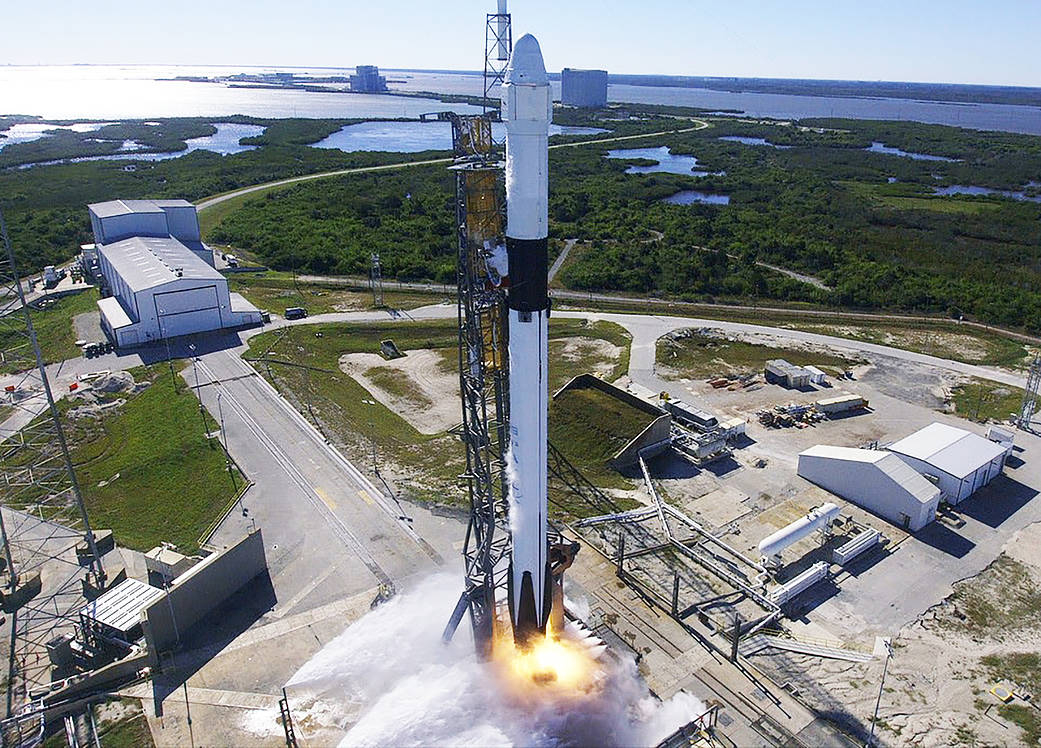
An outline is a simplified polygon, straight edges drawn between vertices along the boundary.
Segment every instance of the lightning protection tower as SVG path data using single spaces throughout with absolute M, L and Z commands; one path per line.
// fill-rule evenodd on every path
M 0 563 L 3 609 L 9 619 L 8 666 L 4 744 L 19 740 L 23 724 L 19 716 L 34 691 L 49 685 L 53 675 L 46 645 L 57 637 L 71 632 L 87 599 L 102 588 L 105 576 L 60 422 L 4 219 L 0 212 L 0 233 L 4 242 L 0 259 L 0 375 L 3 379 L 6 410 L 0 429 L 0 534 L 3 556 Z
M 1027 385 L 1024 394 L 1019 413 L 1016 419 L 1016 426 L 1022 430 L 1033 431 L 1033 421 L 1041 388 L 1041 355 L 1036 355 L 1033 360 L 1028 371 Z
M 379 253 L 372 253 L 371 258 L 371 262 L 369 283 L 373 296 L 373 303 L 375 307 L 380 308 L 384 306 L 384 295 L 381 265 Z

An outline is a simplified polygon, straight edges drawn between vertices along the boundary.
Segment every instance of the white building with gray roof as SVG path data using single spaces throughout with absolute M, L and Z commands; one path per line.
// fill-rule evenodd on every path
M 139 345 L 167 338 L 261 323 L 261 312 L 239 295 L 229 292 L 227 279 L 212 266 L 212 254 L 199 239 L 198 222 L 194 206 L 184 201 L 119 200 L 90 205 L 90 213 L 95 235 L 99 267 L 108 295 L 98 302 L 103 329 L 119 347 Z

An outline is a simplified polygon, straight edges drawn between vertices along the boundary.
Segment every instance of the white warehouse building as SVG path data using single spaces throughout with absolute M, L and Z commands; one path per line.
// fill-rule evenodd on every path
M 811 482 L 912 532 L 919 530 L 934 520 L 941 493 L 940 489 L 913 469 L 897 455 L 885 451 L 818 445 L 800 453 L 798 461 L 798 474 Z
M 261 323 L 261 312 L 239 295 L 230 293 L 227 279 L 203 258 L 213 254 L 198 239 L 198 223 L 194 206 L 184 201 L 114 201 L 89 206 L 94 228 L 99 268 L 109 295 L 98 302 L 102 327 L 118 347 L 133 346 L 173 337 Z
M 894 443 L 887 448 L 910 466 L 930 479 L 934 480 L 943 493 L 943 499 L 951 504 L 957 504 L 970 496 L 1001 473 L 1008 450 L 1004 444 L 1000 444 L 968 431 L 941 423 L 934 423 Z

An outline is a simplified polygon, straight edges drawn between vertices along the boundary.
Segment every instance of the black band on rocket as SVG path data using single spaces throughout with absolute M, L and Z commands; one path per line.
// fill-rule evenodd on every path
M 548 310 L 550 303 L 548 295 L 548 251 L 546 238 L 525 240 L 506 237 L 506 244 L 509 266 L 509 290 L 507 304 L 510 309 L 522 312 L 540 312 Z

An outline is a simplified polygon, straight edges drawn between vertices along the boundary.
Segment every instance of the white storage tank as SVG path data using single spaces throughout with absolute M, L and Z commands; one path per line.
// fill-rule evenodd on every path
M 840 511 L 839 507 L 831 502 L 827 502 L 811 510 L 803 517 L 768 536 L 759 543 L 758 548 L 761 555 L 767 559 L 776 559 L 785 549 L 816 531 L 829 528 L 831 522 L 838 518 Z

